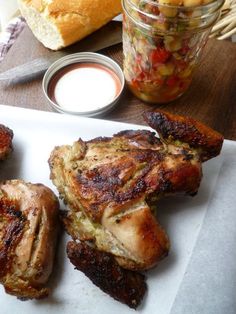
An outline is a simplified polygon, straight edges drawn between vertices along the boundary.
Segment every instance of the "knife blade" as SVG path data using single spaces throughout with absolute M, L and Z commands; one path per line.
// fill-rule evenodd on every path
M 42 76 L 46 71 L 51 64 L 60 58 L 72 53 L 89 51 L 90 52 L 95 52 L 104 49 L 122 42 L 122 23 L 119 21 L 111 21 L 106 25 L 77 43 L 71 46 L 59 51 L 51 51 L 48 55 L 44 57 L 40 57 L 10 69 L 4 72 L 0 73 L 0 81 L 11 80 L 11 83 L 17 83 L 28 82 L 32 80 L 36 79 Z

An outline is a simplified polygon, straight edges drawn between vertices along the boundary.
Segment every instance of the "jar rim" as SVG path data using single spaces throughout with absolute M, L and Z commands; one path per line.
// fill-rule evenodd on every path
M 143 10 L 135 3 L 131 0 L 122 0 L 123 11 L 133 22 L 138 24 L 143 30 L 149 31 L 153 28 L 151 24 L 144 22 L 146 17 L 148 22 L 148 20 L 158 21 L 161 23 L 165 22 L 170 22 L 173 27 L 167 32 L 171 33 L 175 33 L 180 21 L 182 25 L 188 24 L 190 20 L 199 23 L 198 27 L 194 27 L 194 23 L 192 23 L 193 26 L 185 29 L 185 32 L 203 31 L 208 28 L 212 26 L 218 18 L 220 14 L 220 10 L 225 0 L 215 0 L 212 2 L 205 5 L 188 7 L 182 6 L 176 6 L 161 4 L 155 1 L 151 0 L 142 0 L 143 3 L 148 4 L 154 4 L 156 8 L 168 8 L 176 10 L 177 14 L 174 16 L 166 16 L 164 13 L 163 15 L 161 10 L 158 10 L 156 14 L 150 11 L 150 6 L 147 11 Z M 159 33 L 166 33 L 166 30 L 156 28 Z
M 185 12 L 191 11 L 199 9 L 208 9 L 213 8 L 216 6 L 215 10 L 217 10 L 222 6 L 225 1 L 226 0 L 213 0 L 212 2 L 204 4 L 192 6 L 188 6 L 178 5 L 163 4 L 153 0 L 142 0 L 142 2 L 146 2 L 146 4 L 149 4 L 153 6 L 154 7 L 163 7 L 168 8 L 179 9 Z M 126 0 L 142 12 L 135 3 L 131 0 Z M 217 3 L 217 7 L 216 5 Z

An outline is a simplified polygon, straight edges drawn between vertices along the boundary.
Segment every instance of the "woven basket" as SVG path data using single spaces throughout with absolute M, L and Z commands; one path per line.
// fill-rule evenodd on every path
M 210 38 L 211 37 L 215 37 L 220 40 L 226 39 L 229 38 L 235 34 L 236 34 L 236 0 L 226 0 L 222 8 L 221 15 L 220 19 L 218 21 L 214 26 L 211 32 Z

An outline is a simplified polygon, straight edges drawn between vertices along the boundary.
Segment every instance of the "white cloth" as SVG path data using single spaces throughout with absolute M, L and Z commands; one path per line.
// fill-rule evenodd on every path
M 3 32 L 0 33 L 0 62 L 1 62 L 6 54 L 13 44 L 20 33 L 23 29 L 25 25 L 25 22 L 23 18 L 21 17 L 17 17 L 13 19 L 12 19 L 8 25 Z
M 11 19 L 17 15 L 19 11 L 18 12 L 18 7 L 17 0 L 0 0 L 0 31 L 3 31 L 8 24 L 10 20 Z

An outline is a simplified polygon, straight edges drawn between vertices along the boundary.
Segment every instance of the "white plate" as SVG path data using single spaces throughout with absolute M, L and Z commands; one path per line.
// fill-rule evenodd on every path
M 220 157 L 215 158 L 204 165 L 204 175 L 198 195 L 194 197 L 173 197 L 159 202 L 159 220 L 169 234 L 171 242 L 171 250 L 169 256 L 165 259 L 154 269 L 147 273 L 148 292 L 142 304 L 136 312 L 148 314 L 156 313 L 161 314 L 172 313 L 175 300 L 180 287 L 183 283 L 188 265 L 205 216 L 211 206 L 212 198 L 217 199 L 217 183 L 220 170 L 231 155 L 231 150 L 236 148 L 235 142 L 225 141 L 224 149 Z M 40 182 L 50 187 L 57 193 L 49 178 L 49 169 L 47 161 L 52 150 L 57 145 L 70 144 L 80 137 L 85 140 L 100 136 L 108 136 L 124 129 L 141 129 L 145 127 L 96 119 L 78 117 L 6 106 L 1 105 L 0 110 L 1 122 L 14 130 L 14 152 L 10 159 L 1 164 L 0 180 L 7 179 L 20 178 L 33 183 Z M 0 288 L 1 314 L 15 313 L 20 314 L 45 313 L 94 314 L 118 314 L 135 313 L 132 309 L 114 300 L 91 283 L 81 272 L 74 270 L 65 254 L 65 239 L 62 239 L 59 245 L 55 269 L 49 285 L 53 288 L 50 298 L 43 300 L 22 302 L 11 296 L 5 294 L 3 287 Z M 236 202 L 235 193 L 232 193 L 230 204 Z M 226 205 L 221 199 L 221 206 Z M 229 175 L 225 180 L 229 181 Z M 186 314 L 191 314 L 187 310 Z

